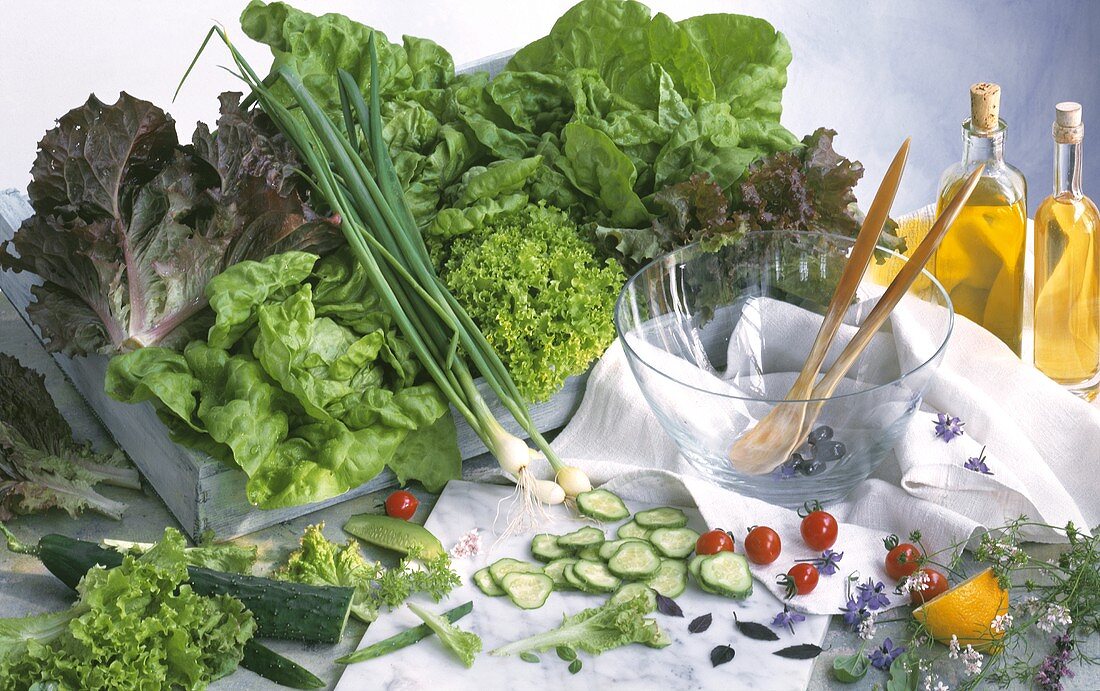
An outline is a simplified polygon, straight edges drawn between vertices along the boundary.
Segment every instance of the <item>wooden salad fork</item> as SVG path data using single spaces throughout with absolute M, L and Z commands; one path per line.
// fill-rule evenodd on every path
M 814 401 L 809 407 L 799 434 L 799 439 L 805 438 L 814 425 L 826 399 L 831 396 L 836 387 L 915 281 L 940 244 L 961 209 L 966 203 L 979 181 L 985 165 L 981 165 L 967 178 L 966 182 L 935 221 L 925 238 L 903 265 L 853 337 L 829 370 L 813 389 L 811 397 Z
M 807 410 L 805 399 L 809 398 L 825 358 L 873 255 L 900 183 L 911 143 L 908 137 L 900 147 L 875 195 L 830 302 L 810 352 L 797 378 L 785 398 L 786 402 L 778 403 L 751 429 L 734 443 L 729 452 L 730 461 L 737 470 L 751 474 L 768 472 L 785 461 L 799 444 Z

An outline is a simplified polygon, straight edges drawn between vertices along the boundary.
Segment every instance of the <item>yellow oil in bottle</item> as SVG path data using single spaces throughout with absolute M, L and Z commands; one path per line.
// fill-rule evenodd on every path
M 1074 199 L 1071 194 L 1047 198 L 1037 211 L 1035 218 L 1036 250 L 1035 365 L 1054 380 L 1069 386 L 1092 380 L 1100 371 L 1100 216 L 1095 205 L 1087 198 Z
M 979 324 L 997 336 L 1019 355 L 1021 348 L 1023 308 L 1024 264 L 1027 222 L 1026 203 L 1022 196 L 1013 198 L 997 180 L 983 178 L 945 236 L 931 263 L 932 271 L 950 296 L 956 312 Z M 944 208 L 965 181 L 961 179 L 944 186 L 937 203 L 937 215 Z

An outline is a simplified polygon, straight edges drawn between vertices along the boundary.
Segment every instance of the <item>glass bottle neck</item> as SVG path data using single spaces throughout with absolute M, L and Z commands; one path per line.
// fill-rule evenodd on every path
M 989 163 L 1004 164 L 1004 155 L 1005 128 L 1002 120 L 998 129 L 994 131 L 979 131 L 972 128 L 969 119 L 963 123 L 963 162 L 964 168 L 970 168 L 980 163 Z
M 1054 195 L 1059 196 L 1070 195 L 1075 198 L 1082 196 L 1082 142 L 1065 143 L 1055 142 L 1054 190 Z

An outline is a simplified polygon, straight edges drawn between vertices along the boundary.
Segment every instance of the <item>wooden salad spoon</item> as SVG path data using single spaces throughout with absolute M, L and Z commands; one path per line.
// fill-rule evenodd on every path
M 800 435 L 806 412 L 806 403 L 803 399 L 809 398 L 822 364 L 871 259 L 898 189 L 907 160 L 910 142 L 908 137 L 900 147 L 885 175 L 865 218 L 809 354 L 797 378 L 783 401 L 773 407 L 757 424 L 735 442 L 729 451 L 729 459 L 735 468 L 746 473 L 755 474 L 769 471 L 786 460 L 801 441 Z
M 984 168 L 984 163 L 974 171 L 937 218 L 925 238 L 907 260 L 832 366 L 812 391 L 813 402 L 809 407 L 798 439 L 804 438 L 813 427 L 826 399 L 830 397 L 837 386 L 900 301 L 906 294 L 936 250 L 960 211 L 978 183 Z

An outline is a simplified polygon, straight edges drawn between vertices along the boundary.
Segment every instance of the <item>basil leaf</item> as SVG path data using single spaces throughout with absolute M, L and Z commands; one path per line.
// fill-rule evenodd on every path
M 713 668 L 726 663 L 734 659 L 735 654 L 735 650 L 731 647 L 727 645 L 720 645 L 711 650 L 710 656 Z
M 536 655 L 530 652 L 524 652 L 519 655 L 520 659 L 526 662 L 531 663 L 540 663 L 540 658 Z
M 736 619 L 735 614 L 735 626 L 740 633 L 753 640 L 766 641 L 773 641 L 780 640 L 778 636 L 772 629 L 765 625 L 754 622 L 742 622 Z
M 658 593 L 656 595 L 657 611 L 668 616 L 679 617 L 683 617 L 684 615 L 682 610 L 678 604 L 672 599 Z
M 690 623 L 688 629 L 690 633 L 700 633 L 706 631 L 710 626 L 712 622 L 712 616 L 710 613 L 703 615 L 696 618 Z
M 569 664 L 568 669 L 571 674 L 577 674 L 581 670 L 582 666 L 582 662 L 578 659 L 575 659 Z
M 557 646 L 556 651 L 559 658 L 564 661 L 570 662 L 577 659 L 577 655 L 574 649 L 568 646 Z
M 812 644 L 798 644 L 774 652 L 773 654 L 788 659 L 800 659 L 800 660 L 816 658 L 822 651 L 822 647 Z

